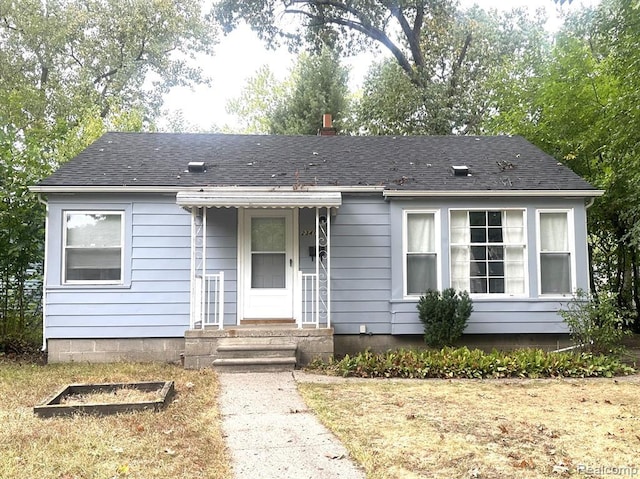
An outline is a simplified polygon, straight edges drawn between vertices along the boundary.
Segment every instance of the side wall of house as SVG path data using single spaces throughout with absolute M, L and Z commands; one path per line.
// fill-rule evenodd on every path
M 70 359 L 85 360 L 98 360 L 111 351 L 136 352 L 138 358 L 170 357 L 175 360 L 184 341 L 184 331 L 189 328 L 191 222 L 189 213 L 176 205 L 174 195 L 122 195 L 115 200 L 113 195 L 51 195 L 48 199 L 48 235 L 45 292 L 45 335 L 49 341 L 50 358 L 64 360 L 68 355 L 76 354 Z M 63 217 L 65 211 L 122 211 L 124 215 L 124 280 L 122 285 L 63 285 L 62 257 Z M 168 343 L 165 338 L 177 338 Z M 109 338 L 113 341 L 95 341 Z M 125 342 L 115 338 L 128 338 Z M 164 338 L 155 342 L 152 338 Z M 149 350 L 141 356 L 143 349 Z

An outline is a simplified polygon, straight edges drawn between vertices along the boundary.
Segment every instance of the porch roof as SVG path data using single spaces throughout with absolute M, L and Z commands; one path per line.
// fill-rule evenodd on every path
M 342 202 L 342 196 L 340 192 L 330 191 L 261 191 L 239 190 L 224 190 L 208 189 L 199 191 L 179 191 L 176 196 L 176 201 L 179 206 L 188 207 L 245 208 L 259 208 L 328 207 L 339 207 Z

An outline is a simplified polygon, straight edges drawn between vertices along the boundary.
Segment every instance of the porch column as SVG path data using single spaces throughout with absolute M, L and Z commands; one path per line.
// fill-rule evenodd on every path
M 205 208 L 191 207 L 191 261 L 190 314 L 190 326 L 192 330 L 197 327 L 204 328 L 204 319 L 205 311 L 204 307 L 205 291 L 206 257 L 206 212 Z
M 316 207 L 316 253 L 317 257 L 316 264 L 316 275 L 317 281 L 315 295 L 315 302 L 317 306 L 316 313 L 316 327 L 319 327 L 320 322 L 326 323 L 326 328 L 330 327 L 331 316 L 330 315 L 330 302 L 331 298 L 330 283 L 331 264 L 330 243 L 330 207 Z

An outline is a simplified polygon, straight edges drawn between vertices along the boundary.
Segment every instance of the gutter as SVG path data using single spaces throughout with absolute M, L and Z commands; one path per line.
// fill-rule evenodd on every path
M 47 258 L 49 239 L 49 206 L 40 193 L 38 193 L 37 198 L 38 202 L 44 205 L 46 210 L 45 217 L 45 242 L 44 246 L 43 269 L 42 292 L 42 330 L 43 341 L 41 351 L 47 351 L 46 325 L 46 310 L 47 306 L 46 295 L 46 289 L 47 267 L 48 263 Z
M 308 186 L 304 185 L 299 187 L 287 186 L 252 187 L 234 186 L 213 187 L 205 186 L 187 186 L 183 187 L 175 186 L 73 186 L 44 186 L 36 185 L 29 187 L 29 190 L 36 193 L 174 193 L 189 191 L 200 192 L 232 191 L 249 192 L 331 192 L 354 193 L 364 193 L 381 192 L 386 188 L 383 186 Z
M 591 197 L 588 202 L 587 202 L 585 206 L 585 210 L 587 210 L 591 207 L 592 207 L 595 201 L 595 197 Z
M 567 198 L 582 197 L 600 197 L 606 192 L 602 190 L 418 190 L 414 191 L 410 190 L 384 190 L 382 195 L 386 198 L 404 198 L 427 197 L 470 197 L 474 198 L 495 197 L 563 197 Z

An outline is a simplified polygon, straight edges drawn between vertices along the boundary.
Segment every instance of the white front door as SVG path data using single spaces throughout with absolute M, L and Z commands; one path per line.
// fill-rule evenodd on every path
M 248 319 L 273 319 L 278 318 L 289 319 L 293 318 L 294 260 L 293 210 L 278 209 L 276 210 L 245 210 L 240 239 L 242 243 L 242 257 L 241 262 L 242 274 L 243 304 L 242 317 Z

